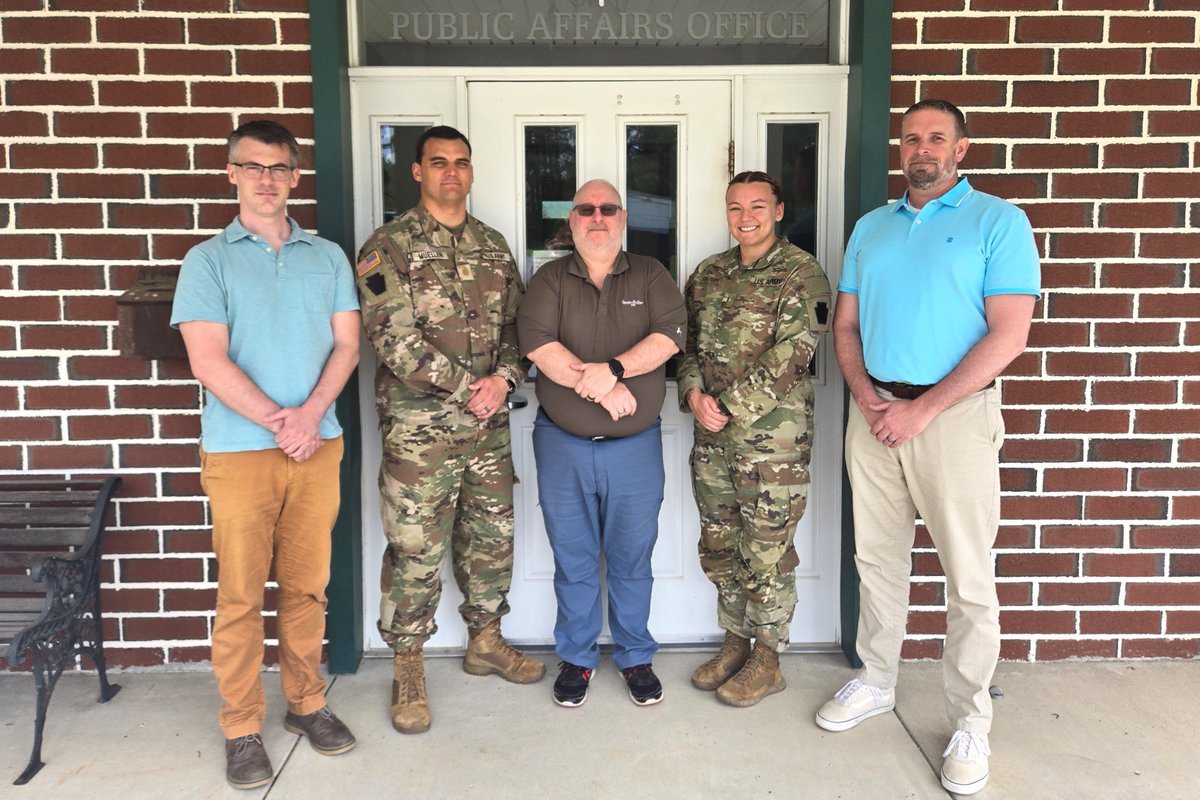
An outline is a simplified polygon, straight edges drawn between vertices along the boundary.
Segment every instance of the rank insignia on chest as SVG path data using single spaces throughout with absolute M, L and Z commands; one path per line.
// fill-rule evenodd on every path
M 378 250 L 373 250 L 358 262 L 356 269 L 358 276 L 362 276 L 368 273 L 381 263 L 381 257 Z

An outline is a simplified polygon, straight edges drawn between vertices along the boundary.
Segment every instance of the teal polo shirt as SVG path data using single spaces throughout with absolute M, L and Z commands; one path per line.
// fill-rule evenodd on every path
M 984 297 L 1009 294 L 1040 295 L 1040 262 L 1030 223 L 1022 210 L 1004 200 L 975 190 L 964 177 L 953 189 L 918 210 L 909 205 L 907 192 L 895 203 L 871 211 L 859 220 L 849 240 L 838 291 L 857 295 L 866 371 L 879 380 L 925 385 L 937 383 L 960 363 L 968 351 L 988 332 Z
M 352 269 L 343 251 L 333 243 L 303 231 L 290 217 L 291 233 L 278 254 L 261 237 L 248 232 L 237 218 L 221 233 L 191 249 L 184 258 L 177 285 L 170 326 L 177 328 L 182 322 L 203 321 L 225 324 L 229 330 L 229 357 L 268 396 L 282 407 L 301 406 L 316 386 L 333 347 L 332 313 L 359 310 Z M 231 452 L 271 449 L 277 446 L 272 432 L 238 414 L 206 390 L 203 412 L 201 444 L 207 452 Z M 331 405 L 321 421 L 320 437 L 334 438 L 342 432 Z

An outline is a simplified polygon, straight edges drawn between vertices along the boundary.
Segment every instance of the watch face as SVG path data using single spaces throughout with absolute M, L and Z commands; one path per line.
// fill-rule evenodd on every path
M 608 365 L 612 373 L 618 378 L 623 377 L 624 371 L 624 367 L 618 359 L 610 359 Z

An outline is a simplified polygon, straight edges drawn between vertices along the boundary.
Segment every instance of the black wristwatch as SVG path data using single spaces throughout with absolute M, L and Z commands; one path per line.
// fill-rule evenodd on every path
M 509 395 L 516 390 L 516 384 L 512 379 L 507 376 L 501 376 L 505 380 L 508 390 Z
M 623 364 L 617 359 L 613 358 L 607 362 L 612 374 L 619 380 L 623 378 L 625 371 Z

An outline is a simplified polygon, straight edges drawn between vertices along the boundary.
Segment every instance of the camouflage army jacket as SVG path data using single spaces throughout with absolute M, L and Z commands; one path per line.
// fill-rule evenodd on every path
M 470 397 L 469 383 L 493 373 L 518 384 L 524 377 L 517 344 L 516 315 L 524 289 L 512 255 L 502 235 L 469 215 L 458 239 L 419 206 L 377 229 L 360 250 L 356 272 L 365 332 L 381 360 L 375 382 L 377 408 L 382 421 L 413 410 L 436 413 L 450 406 L 462 406 Z
M 813 390 L 807 369 L 820 336 L 828 331 L 831 290 L 826 276 L 814 257 L 781 238 L 762 258 L 743 268 L 739 263 L 739 247 L 709 257 L 700 264 L 688 280 L 684 294 L 688 317 L 687 345 L 677 373 L 680 408 L 687 410 L 686 394 L 692 387 L 718 398 L 733 417 L 722 433 L 748 444 L 761 443 L 764 453 L 811 438 Z M 713 437 L 697 425 L 697 437 Z

